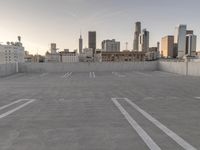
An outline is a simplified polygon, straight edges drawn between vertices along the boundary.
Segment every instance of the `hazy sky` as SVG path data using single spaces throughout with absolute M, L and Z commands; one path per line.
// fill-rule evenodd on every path
M 97 36 L 98 48 L 101 48 L 100 42 L 105 39 L 118 39 L 121 43 L 121 48 L 125 49 L 125 42 L 129 42 L 129 48 L 132 49 L 133 41 L 134 24 L 137 20 L 142 22 L 142 28 L 147 28 L 150 32 L 150 46 L 156 46 L 156 42 L 161 40 L 161 37 L 170 34 L 174 34 L 174 29 L 177 24 L 187 24 L 189 29 L 193 29 L 196 35 L 200 35 L 200 0 L 0 0 L 0 15 L 1 19 L 0 28 L 0 42 L 12 41 L 16 41 L 18 35 L 22 35 L 22 41 L 26 49 L 27 50 L 34 54 L 37 53 L 44 54 L 49 48 L 51 42 L 56 42 L 61 51 L 62 49 L 67 48 L 71 50 L 78 49 L 78 39 L 80 35 L 80 30 L 82 31 L 84 42 L 84 47 L 87 47 L 87 34 L 89 30 L 93 30 L 97 31 Z M 200 43 L 198 43 L 198 50 L 200 50 Z

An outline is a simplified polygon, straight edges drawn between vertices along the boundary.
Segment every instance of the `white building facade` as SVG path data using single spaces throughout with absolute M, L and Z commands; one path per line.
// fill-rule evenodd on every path
M 16 43 L 10 42 L 12 43 L 8 42 L 7 41 L 7 45 L 0 45 L 0 64 L 13 63 L 19 63 L 17 62 L 21 63 L 25 62 L 24 57 L 25 57 L 25 53 L 24 48 L 21 42 L 14 42 Z
M 197 40 L 197 36 L 192 34 L 188 34 L 187 36 L 186 34 L 186 55 L 191 56 L 195 56 L 196 54 Z
M 142 52 L 148 52 L 149 50 L 149 31 L 148 31 L 145 29 L 144 28 L 139 36 L 139 51 Z
M 65 63 L 74 63 L 79 62 L 79 58 L 77 54 L 77 51 L 71 52 L 70 53 L 68 49 L 66 49 L 58 54 L 60 54 L 60 62 Z

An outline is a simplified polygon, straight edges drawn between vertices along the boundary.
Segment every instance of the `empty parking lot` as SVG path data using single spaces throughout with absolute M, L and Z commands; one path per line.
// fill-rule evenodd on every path
M 31 74 L 23 73 L 1 78 L 0 81 L 0 150 L 7 150 L 86 150 L 160 150 L 182 150 L 186 149 L 191 150 L 200 149 L 200 88 L 200 77 L 190 77 L 169 73 L 157 71 L 146 71 L 120 72 L 112 71 L 110 72 L 84 72 L 46 73 Z

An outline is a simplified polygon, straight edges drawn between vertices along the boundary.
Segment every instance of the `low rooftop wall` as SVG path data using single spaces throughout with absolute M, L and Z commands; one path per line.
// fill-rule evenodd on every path
M 158 64 L 158 70 L 168 72 L 175 73 L 183 75 L 196 76 L 200 76 L 200 62 L 171 62 L 159 61 Z
M 22 72 L 29 73 L 33 73 L 48 72 L 52 73 L 63 72 L 85 72 L 96 71 L 94 72 L 103 71 L 123 71 L 142 70 L 148 70 L 152 71 L 157 70 L 157 61 L 153 62 L 114 62 L 104 63 L 106 62 L 98 63 L 23 63 L 19 64 L 19 72 L 24 73 Z
M 23 73 L 42 73 L 46 72 L 53 73 L 77 72 L 93 72 L 108 71 L 106 72 L 113 71 L 153 71 L 157 70 L 185 75 L 194 76 L 200 76 L 200 62 L 171 62 L 159 61 L 155 61 L 153 62 L 126 62 L 96 63 L 31 63 L 9 64 L 0 64 L 0 77 L 6 76 L 14 74 L 18 72 Z
M 17 68 L 18 68 L 17 64 L 0 64 L 0 77 L 2 77 L 14 74 L 17 72 Z

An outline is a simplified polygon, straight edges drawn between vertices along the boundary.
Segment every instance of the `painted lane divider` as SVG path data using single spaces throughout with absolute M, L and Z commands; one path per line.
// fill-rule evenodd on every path
M 112 98 L 112 100 L 113 102 L 120 111 L 124 116 L 129 123 L 142 139 L 146 144 L 149 148 L 151 150 L 161 150 L 161 149 L 153 140 L 143 129 L 130 115 L 122 106 L 117 100 L 117 98 Z
M 200 99 L 200 97 L 195 97 L 195 99 Z
M 60 77 L 65 78 L 67 79 L 71 77 L 72 76 L 72 72 L 66 72 L 68 73 L 64 74 L 65 75 Z
M 48 75 L 48 73 L 44 73 L 39 75 L 41 76 L 39 77 L 43 77 Z
M 93 73 L 93 78 L 96 78 L 96 76 L 94 72 Z
M 33 99 L 25 99 L 23 100 L 19 100 L 9 104 L 2 107 L 1 106 L 2 109 L 1 110 L 13 105 L 22 101 L 27 101 L 27 102 L 11 110 L 7 111 L 7 112 L 0 115 L 0 119 L 4 118 L 9 115 L 17 111 L 18 110 L 19 110 L 24 107 L 30 104 L 31 103 L 32 103 L 37 100 Z
M 92 73 L 90 71 L 89 75 L 89 78 L 92 78 Z
M 71 78 L 72 74 L 72 72 L 69 72 L 67 76 L 66 75 L 66 79 Z
M 186 150 L 198 150 L 186 141 L 171 130 L 169 129 L 164 125 L 153 117 L 138 106 L 130 100 L 128 98 L 124 98 L 125 101 L 129 104 L 135 109 L 139 112 L 146 118 L 161 130 L 172 139 L 183 148 Z
M 117 72 L 112 72 L 112 74 L 118 77 L 123 78 L 127 76 L 121 74 Z
M 89 74 L 89 78 L 96 78 L 95 72 L 90 72 Z
M 1 107 L 0 106 L 0 110 L 2 110 L 13 105 L 23 101 L 27 101 L 27 99 L 22 99 L 15 101 L 9 104 L 5 105 Z

